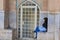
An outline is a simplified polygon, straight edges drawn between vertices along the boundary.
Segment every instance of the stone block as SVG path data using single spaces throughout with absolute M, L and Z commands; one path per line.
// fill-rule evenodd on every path
M 12 30 L 0 30 L 0 40 L 12 40 Z

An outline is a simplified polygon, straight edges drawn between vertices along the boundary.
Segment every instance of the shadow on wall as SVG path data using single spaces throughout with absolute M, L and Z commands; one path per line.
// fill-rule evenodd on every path
M 9 14 L 9 23 L 7 29 L 16 29 L 16 12 L 14 11 L 10 11 Z
M 10 11 L 9 18 L 9 22 L 10 26 L 12 29 L 16 29 L 16 12 L 14 11 Z

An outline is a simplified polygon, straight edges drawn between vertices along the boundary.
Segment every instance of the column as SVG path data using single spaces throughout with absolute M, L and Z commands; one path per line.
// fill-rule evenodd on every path
M 4 15 L 3 4 L 3 0 L 0 0 L 0 29 L 4 29 Z
M 58 12 L 55 16 L 55 40 L 59 40 L 59 14 Z

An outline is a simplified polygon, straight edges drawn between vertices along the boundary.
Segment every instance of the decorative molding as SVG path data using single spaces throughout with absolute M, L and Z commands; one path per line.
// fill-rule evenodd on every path
M 49 11 L 40 11 L 40 13 L 49 13 Z
M 52 15 L 56 15 L 60 13 L 60 12 L 54 12 L 44 11 L 40 11 L 40 13 L 47 13 Z

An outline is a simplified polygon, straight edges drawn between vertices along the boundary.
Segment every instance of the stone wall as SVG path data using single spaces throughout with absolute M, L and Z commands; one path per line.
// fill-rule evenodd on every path
M 60 0 L 48 0 L 48 10 L 51 12 L 60 12 Z

